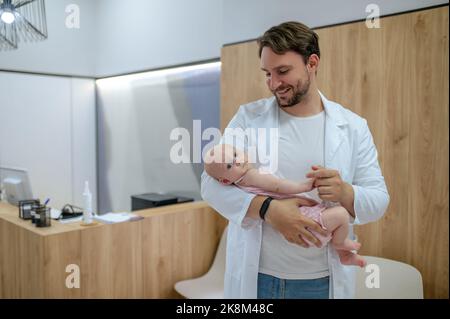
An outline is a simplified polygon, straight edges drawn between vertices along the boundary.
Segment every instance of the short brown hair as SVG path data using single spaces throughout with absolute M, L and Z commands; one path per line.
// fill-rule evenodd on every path
M 319 39 L 318 35 L 308 27 L 300 22 L 290 21 L 271 28 L 264 33 L 257 41 L 259 48 L 259 58 L 264 47 L 269 47 L 277 54 L 283 54 L 289 51 L 294 51 L 298 53 L 302 56 L 305 64 L 311 54 L 317 54 L 320 59 Z

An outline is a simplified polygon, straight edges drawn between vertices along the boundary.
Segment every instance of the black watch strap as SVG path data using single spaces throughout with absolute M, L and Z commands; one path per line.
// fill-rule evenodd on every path
M 265 216 L 269 207 L 270 203 L 273 199 L 272 197 L 269 197 L 265 199 L 260 209 L 259 214 L 262 220 L 265 220 Z

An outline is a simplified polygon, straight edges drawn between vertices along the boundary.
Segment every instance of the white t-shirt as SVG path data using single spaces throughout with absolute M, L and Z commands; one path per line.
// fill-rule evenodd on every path
M 279 108 L 279 150 L 278 169 L 276 173 L 277 177 L 298 181 L 306 180 L 306 174 L 310 171 L 312 165 L 324 165 L 324 141 L 325 111 L 309 117 L 294 117 Z M 282 234 L 275 230 L 267 223 L 263 223 L 262 244 L 259 268 L 259 272 L 284 279 L 313 279 L 328 276 L 329 272 L 326 247 L 319 248 L 312 246 L 305 248 L 287 241 Z M 316 201 L 320 202 L 316 188 L 307 194 Z

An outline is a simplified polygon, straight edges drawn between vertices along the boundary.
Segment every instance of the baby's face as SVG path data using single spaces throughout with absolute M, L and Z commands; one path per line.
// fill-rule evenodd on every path
M 229 184 L 233 183 L 240 178 L 251 168 L 249 162 L 248 158 L 245 152 L 236 149 L 229 145 L 219 145 L 214 148 L 214 160 L 215 162 L 214 166 L 216 167 L 214 174 L 217 176 L 212 176 L 225 184 Z

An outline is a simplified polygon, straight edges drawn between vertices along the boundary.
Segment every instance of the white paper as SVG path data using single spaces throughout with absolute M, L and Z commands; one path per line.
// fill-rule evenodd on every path
M 110 212 L 105 214 L 99 215 L 94 216 L 94 219 L 101 222 L 110 224 L 111 223 L 116 223 L 128 221 L 133 217 L 136 217 L 136 215 L 131 213 L 125 212 L 114 213 Z

